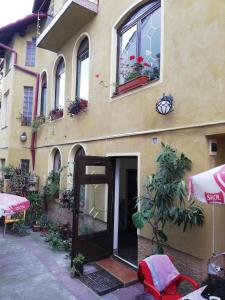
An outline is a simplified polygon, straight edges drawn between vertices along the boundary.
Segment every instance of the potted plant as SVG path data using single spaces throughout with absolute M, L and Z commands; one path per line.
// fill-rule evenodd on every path
M 74 258 L 72 262 L 73 264 L 71 270 L 71 277 L 74 277 L 75 275 L 82 276 L 83 274 L 83 268 L 85 260 L 85 259 L 84 255 L 83 255 L 79 253 L 74 257 Z
M 136 88 L 145 84 L 150 81 L 150 70 L 151 66 L 148 62 L 144 62 L 144 58 L 141 56 L 136 57 L 133 55 L 131 55 L 128 63 L 127 61 L 121 63 L 120 74 L 121 78 L 123 78 L 124 83 L 118 85 L 117 90 L 118 93 L 122 93 L 132 89 Z
M 49 112 L 49 119 L 51 120 L 55 120 L 63 117 L 63 108 L 59 107 L 57 108 L 55 108 Z
M 73 101 L 71 101 L 67 109 L 68 114 L 72 117 L 77 115 L 81 113 L 82 112 L 83 112 L 87 111 L 88 103 L 88 101 L 86 100 L 80 99 L 79 97 L 75 97 L 77 98 Z

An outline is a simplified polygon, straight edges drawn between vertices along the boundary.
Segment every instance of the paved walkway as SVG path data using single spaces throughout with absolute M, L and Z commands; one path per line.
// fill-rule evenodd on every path
M 80 280 L 70 278 L 70 261 L 66 257 L 64 252 L 54 250 L 46 243 L 43 240 L 39 233 L 32 232 L 30 236 L 20 237 L 7 233 L 4 239 L 2 232 L 2 226 L 0 229 L 0 300 L 96 300 L 100 299 L 105 300 L 140 300 L 149 299 L 144 294 L 143 288 L 140 284 L 136 284 L 129 287 L 120 289 L 106 295 L 100 297 L 87 287 L 80 282 Z

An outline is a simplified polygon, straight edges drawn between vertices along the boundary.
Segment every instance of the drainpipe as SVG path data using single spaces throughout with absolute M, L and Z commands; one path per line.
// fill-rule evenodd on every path
M 33 113 L 33 117 L 34 119 L 37 115 L 38 101 L 39 85 L 40 79 L 40 74 L 32 71 L 17 64 L 17 54 L 16 50 L 13 49 L 2 43 L 0 43 L 0 47 L 5 49 L 9 51 L 14 54 L 14 67 L 19 70 L 36 78 L 35 88 L 34 105 Z M 32 164 L 32 168 L 34 172 L 35 166 L 35 151 L 36 133 L 34 132 L 32 132 L 30 150 L 31 150 Z

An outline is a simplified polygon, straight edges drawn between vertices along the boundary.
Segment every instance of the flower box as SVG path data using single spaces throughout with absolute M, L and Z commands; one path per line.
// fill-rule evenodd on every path
M 122 84 L 117 87 L 117 91 L 119 94 L 134 89 L 143 85 L 144 85 L 150 81 L 150 80 L 149 76 L 144 75 L 140 75 L 142 76 L 139 76 Z
M 52 110 L 51 110 L 49 114 L 50 121 L 51 120 L 55 120 L 63 117 L 63 109 L 61 108 L 56 108 Z
M 88 105 L 88 101 L 86 100 L 82 100 L 84 99 L 77 98 L 76 100 L 72 101 L 68 107 L 67 111 L 70 116 L 72 117 L 77 115 L 81 113 L 82 112 L 83 112 L 87 111 Z

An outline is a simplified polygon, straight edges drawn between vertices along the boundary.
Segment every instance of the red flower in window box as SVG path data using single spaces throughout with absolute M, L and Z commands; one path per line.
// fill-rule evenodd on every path
M 88 101 L 86 100 L 81 99 L 77 97 L 76 96 L 76 100 L 72 101 L 68 107 L 67 111 L 70 116 L 72 117 L 77 115 L 81 113 L 82 112 L 86 112 L 88 107 Z
M 125 83 L 118 86 L 117 91 L 119 93 L 123 93 L 136 88 L 144 85 L 149 82 L 150 78 L 148 77 L 150 76 L 142 75 L 125 82 Z
M 55 120 L 63 117 L 63 108 L 59 108 L 61 107 L 57 108 L 56 108 L 50 111 L 49 114 L 49 119 L 51 120 Z
M 143 62 L 144 60 L 145 59 L 141 56 L 138 56 L 136 59 L 137 63 L 139 63 L 139 64 Z
M 135 59 L 135 55 L 130 55 L 130 60 L 134 60 Z

